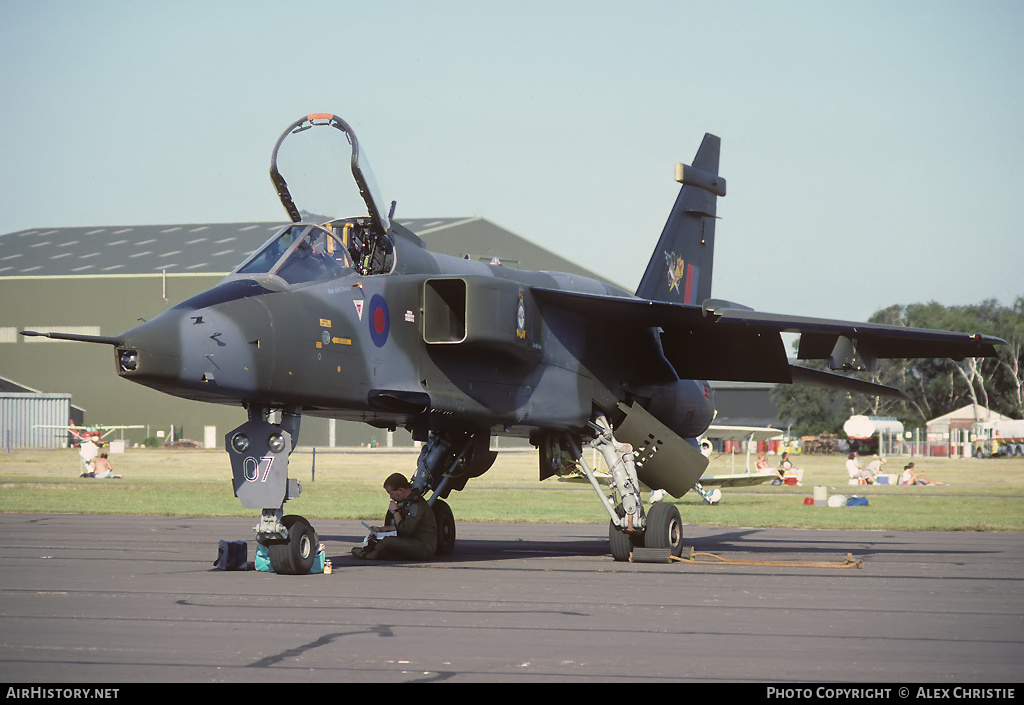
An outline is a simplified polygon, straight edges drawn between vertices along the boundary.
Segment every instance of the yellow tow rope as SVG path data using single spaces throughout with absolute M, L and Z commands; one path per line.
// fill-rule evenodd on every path
M 674 561 L 708 565 L 737 565 L 783 567 L 836 568 L 840 569 L 853 568 L 862 569 L 862 560 L 853 557 L 851 553 L 847 553 L 845 560 L 841 562 L 791 561 L 747 560 L 724 558 L 714 553 L 702 552 L 695 552 L 692 547 L 684 547 L 689 550 L 689 557 L 668 556 L 667 562 Z M 715 560 L 697 560 L 696 556 L 708 557 Z M 632 552 L 629 561 L 634 562 Z M 650 560 L 636 562 L 651 562 Z

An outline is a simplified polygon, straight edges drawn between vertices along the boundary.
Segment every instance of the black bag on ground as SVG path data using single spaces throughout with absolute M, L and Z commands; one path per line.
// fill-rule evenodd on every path
M 247 570 L 247 543 L 241 540 L 233 541 L 220 540 L 219 544 L 217 560 L 213 564 L 216 570 Z

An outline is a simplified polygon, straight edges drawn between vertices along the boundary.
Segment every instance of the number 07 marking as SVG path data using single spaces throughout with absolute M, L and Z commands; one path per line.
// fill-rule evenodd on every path
M 254 457 L 250 456 L 246 457 L 243 462 L 243 473 L 246 481 L 251 482 L 267 482 L 274 460 L 273 456 L 267 456 L 262 457 L 258 460 Z

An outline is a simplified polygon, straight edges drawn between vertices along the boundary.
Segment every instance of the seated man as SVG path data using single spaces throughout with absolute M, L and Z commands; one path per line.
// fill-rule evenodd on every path
M 873 477 L 871 473 L 863 467 L 858 458 L 858 454 L 855 452 L 849 454 L 848 459 L 845 464 L 852 484 L 873 484 Z
M 875 455 L 869 463 L 866 469 L 871 473 L 874 484 L 891 485 L 896 484 L 899 479 L 899 474 L 891 474 L 883 472 L 884 466 L 887 462 L 885 458 Z
M 802 484 L 803 469 L 794 468 L 792 462 L 790 461 L 788 452 L 783 452 L 780 462 L 780 467 L 779 469 L 783 476 L 783 482 L 787 478 L 793 478 L 798 485 Z
M 105 452 L 100 454 L 98 458 L 94 462 L 94 477 L 97 478 L 121 479 L 122 475 L 115 475 L 112 470 L 112 466 L 108 459 L 108 456 Z
M 873 477 L 877 476 L 881 471 L 882 465 L 886 464 L 887 460 L 877 455 L 876 454 L 868 464 L 867 469 Z
M 396 531 L 397 535 L 370 542 L 363 548 L 354 548 L 352 552 L 356 557 L 373 560 L 428 560 L 434 556 L 437 543 L 437 528 L 432 508 L 401 474 L 395 472 L 384 481 L 384 488 L 391 498 L 389 509 L 391 523 L 382 527 L 370 527 L 373 533 Z
M 930 480 L 926 478 L 920 473 L 914 470 L 915 464 L 912 462 L 905 466 L 901 479 L 902 484 L 907 485 L 925 485 L 940 486 L 944 484 L 943 482 Z

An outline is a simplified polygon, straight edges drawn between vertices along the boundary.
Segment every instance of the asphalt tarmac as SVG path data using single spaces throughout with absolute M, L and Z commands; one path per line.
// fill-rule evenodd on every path
M 219 539 L 248 540 L 250 561 L 254 558 L 253 519 L 0 514 L 0 682 L 25 684 L 422 682 L 628 682 L 972 684 L 1017 682 L 1024 671 L 1024 543 L 1019 533 L 844 531 L 686 527 L 686 540 L 698 550 L 736 561 L 793 561 L 822 564 L 816 567 L 688 563 L 616 563 L 609 557 L 606 525 L 459 524 L 455 554 L 429 563 L 366 563 L 349 555 L 365 533 L 357 521 L 312 521 L 334 564 L 334 574 L 294 576 L 213 570 Z M 863 563 L 861 568 L 839 568 L 848 552 Z

